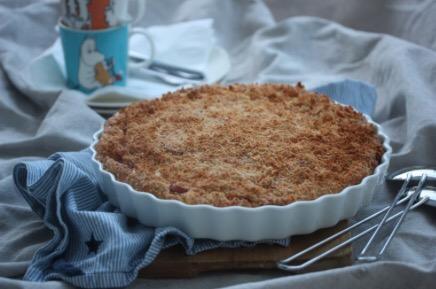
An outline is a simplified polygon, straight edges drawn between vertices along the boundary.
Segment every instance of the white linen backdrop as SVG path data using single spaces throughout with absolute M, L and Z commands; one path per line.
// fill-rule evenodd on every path
M 436 119 L 436 66 L 435 1 L 376 1 L 341 0 L 309 1 L 250 0 L 196 1 L 161 0 L 150 1 L 142 25 L 149 26 L 210 17 L 214 19 L 219 43 L 230 53 L 233 68 L 224 82 L 303 82 L 310 87 L 337 79 L 350 78 L 366 81 L 376 87 L 379 95 L 374 118 L 380 123 L 391 138 L 394 151 L 390 171 L 409 165 L 436 165 Z M 3 69 L 0 73 L 0 288 L 71 288 L 67 285 L 56 281 L 39 284 L 20 280 L 35 251 L 50 237 L 50 233 L 14 188 L 11 176 L 12 167 L 21 160 L 42 158 L 58 151 L 70 151 L 82 149 L 90 143 L 92 134 L 104 120 L 86 106 L 81 94 L 68 92 L 47 94 L 29 89 L 23 77 L 29 62 L 52 44 L 57 35 L 54 29 L 58 15 L 58 1 L 4 0 L 0 2 L 0 59 Z M 411 213 L 381 262 L 293 276 L 278 272 L 233 272 L 205 274 L 193 279 L 138 279 L 128 288 L 213 288 L 234 285 L 244 288 L 427 288 L 436 285 L 436 208 L 423 208 Z M 394 195 L 381 185 L 372 205 L 361 210 L 357 219 L 386 205 Z M 382 34 L 362 32 L 341 26 L 333 21 L 367 31 L 388 33 L 405 39 Z M 323 16 L 331 21 L 298 15 Z M 361 247 L 361 243 L 355 243 L 355 251 Z

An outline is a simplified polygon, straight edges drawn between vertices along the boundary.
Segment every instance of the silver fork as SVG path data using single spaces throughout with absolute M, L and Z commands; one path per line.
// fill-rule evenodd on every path
M 436 207 L 436 188 L 431 186 L 425 186 L 429 176 L 433 183 L 436 178 L 436 169 L 430 168 L 413 167 L 409 170 L 405 169 L 395 172 L 388 177 L 388 180 L 403 182 L 402 186 L 391 205 L 386 207 L 354 224 L 340 231 L 286 259 L 277 262 L 277 267 L 283 270 L 294 272 L 302 270 L 306 268 L 334 252 L 346 246 L 368 234 L 373 232 L 370 238 L 359 255 L 358 261 L 376 261 L 384 253 L 394 237 L 409 211 L 414 209 L 424 204 L 430 205 Z M 385 214 L 379 224 L 373 226 L 363 231 L 339 244 L 316 256 L 300 264 L 294 265 L 290 265 L 289 263 L 335 239 L 365 223 L 379 216 L 384 213 Z M 378 253 L 373 256 L 364 256 L 383 226 L 400 217 L 394 228 Z M 391 216 L 393 208 L 407 202 L 405 209 Z M 410 189 L 410 184 L 417 181 L 419 175 L 419 181 L 416 187 Z

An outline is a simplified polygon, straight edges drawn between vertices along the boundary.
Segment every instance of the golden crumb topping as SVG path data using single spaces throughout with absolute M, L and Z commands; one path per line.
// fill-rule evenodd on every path
M 103 134 L 96 147 L 98 160 L 121 181 L 129 183 L 137 190 L 151 193 L 162 199 L 175 199 L 190 204 L 208 204 L 220 207 L 236 205 L 250 207 L 266 205 L 285 205 L 297 200 L 311 200 L 325 194 L 336 193 L 348 186 L 360 183 L 365 176 L 370 175 L 378 164 L 384 151 L 374 126 L 367 122 L 364 116 L 348 106 L 337 105 L 326 96 L 305 90 L 301 84 L 294 86 L 282 84 L 235 84 L 227 86 L 213 85 L 180 90 L 165 94 L 161 99 L 137 102 L 123 109 L 107 121 Z

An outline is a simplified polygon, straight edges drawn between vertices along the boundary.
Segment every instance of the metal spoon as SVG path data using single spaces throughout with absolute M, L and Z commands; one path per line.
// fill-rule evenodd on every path
M 146 68 L 138 69 L 143 73 L 158 78 L 169 84 L 175 85 L 190 84 L 197 84 L 206 81 L 206 76 L 202 72 L 186 68 L 168 64 L 164 63 L 155 60 Z M 129 56 L 130 61 L 135 62 L 143 61 L 145 58 L 140 54 L 130 51 Z

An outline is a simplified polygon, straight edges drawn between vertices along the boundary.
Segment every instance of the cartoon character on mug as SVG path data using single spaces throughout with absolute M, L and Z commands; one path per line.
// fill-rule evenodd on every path
M 67 25 L 75 28 L 82 29 L 89 29 L 90 25 L 90 19 L 87 7 L 87 1 L 73 0 L 66 0 L 65 11 L 66 17 L 63 19 L 68 21 Z
M 74 27 L 81 29 L 103 29 L 117 25 L 118 17 L 115 11 L 119 10 L 119 7 L 115 7 L 123 4 L 119 1 L 107 0 L 66 0 L 66 19 L 74 23 L 69 23 Z
M 79 84 L 83 87 L 87 89 L 93 89 L 112 84 L 117 81 L 121 80 L 122 76 L 115 72 L 114 62 L 112 58 L 105 59 L 104 55 L 98 51 L 96 47 L 96 43 L 95 39 L 91 38 L 86 38 L 81 45 L 80 60 L 79 66 L 78 75 Z

